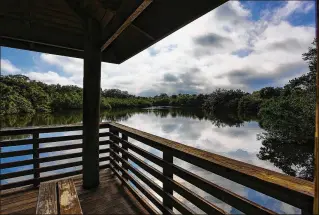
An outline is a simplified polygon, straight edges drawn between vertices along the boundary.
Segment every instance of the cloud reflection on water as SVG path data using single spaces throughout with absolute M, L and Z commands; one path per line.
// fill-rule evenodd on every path
M 258 159 L 257 155 L 262 145 L 260 140 L 257 140 L 257 134 L 263 131 L 259 126 L 257 122 L 244 122 L 236 124 L 236 126 L 218 126 L 208 119 L 200 114 L 179 114 L 178 111 L 172 112 L 167 110 L 157 111 L 142 111 L 125 114 L 121 113 L 118 118 L 112 116 L 103 120 L 107 121 L 112 119 L 129 126 L 147 132 L 197 148 L 238 160 L 278 172 L 282 172 L 279 168 L 275 167 L 272 163 Z M 279 213 L 300 213 L 300 210 L 243 186 L 204 170 L 191 164 L 191 161 L 187 162 L 175 158 L 174 163 L 212 182 L 273 210 Z M 237 210 L 197 188 L 180 178 L 174 175 L 174 179 L 216 205 L 230 213 L 240 213 Z M 160 151 L 133 140 L 130 137 L 130 141 L 157 156 L 162 157 L 162 153 Z M 82 167 L 74 167 L 67 170 L 52 171 L 47 173 L 42 173 L 41 176 L 45 176 L 79 169 Z M 201 213 L 201 211 L 196 210 L 194 205 L 190 204 L 178 195 L 174 194 L 177 197 L 196 212 Z M 45 143 L 41 147 L 49 147 L 59 145 L 62 143 Z M 51 156 L 66 153 L 64 152 L 58 152 L 54 153 L 45 153 L 41 156 Z M 156 178 L 144 172 L 149 177 L 156 183 L 161 186 L 161 182 Z M 141 157 L 137 156 L 160 171 L 161 168 Z M 43 166 L 60 164 L 66 161 L 57 161 L 43 165 Z M 79 132 L 65 132 L 59 135 L 71 135 L 80 134 Z M 69 150 L 68 153 L 80 152 L 80 148 L 75 150 Z M 53 133 L 49 135 L 47 134 L 40 136 L 42 137 L 57 136 Z M 10 171 L 21 171 L 21 168 L 15 168 Z M 68 141 L 68 144 L 74 144 L 79 142 Z M 69 159 L 65 162 L 71 162 L 74 159 Z M 133 166 L 140 169 L 136 164 Z

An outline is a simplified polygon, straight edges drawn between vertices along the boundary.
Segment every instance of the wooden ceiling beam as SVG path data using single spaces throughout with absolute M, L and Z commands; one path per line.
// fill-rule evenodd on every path
M 105 8 L 104 7 L 102 3 L 98 0 L 65 0 L 71 9 L 83 20 L 84 20 L 88 17 L 92 17 L 93 18 L 99 22 L 102 28 L 104 28 L 109 22 L 113 17 L 115 14 L 115 12 L 109 9 Z
M 4 15 L 0 14 L 0 19 L 7 20 L 16 20 L 22 22 L 23 22 L 29 25 L 29 28 L 32 28 L 32 25 L 36 25 L 34 24 L 40 25 L 44 27 L 50 27 L 72 33 L 81 34 L 83 34 L 83 29 L 82 25 L 75 24 L 71 24 L 67 22 L 63 22 L 63 20 L 55 19 L 56 18 L 48 19 L 44 16 L 42 16 L 38 14 L 32 16 L 32 18 L 29 16 L 21 16 L 13 14 L 8 15 Z
M 101 52 L 103 52 L 118 36 L 134 21 L 147 7 L 151 4 L 153 0 L 144 0 L 140 5 L 126 20 L 116 31 L 112 36 L 108 39 L 107 40 L 101 47 Z
M 155 40 L 155 38 L 146 32 L 141 29 L 137 26 L 133 24 L 131 24 L 131 28 L 132 27 L 139 32 L 148 38 L 152 40 Z
M 56 46 L 49 44 L 41 43 L 25 40 L 3 36 L 1 36 L 0 39 L 0 45 L 3 46 L 7 47 L 20 49 L 32 51 L 40 52 L 57 55 L 79 58 L 83 58 L 83 50 L 68 48 L 69 47 Z

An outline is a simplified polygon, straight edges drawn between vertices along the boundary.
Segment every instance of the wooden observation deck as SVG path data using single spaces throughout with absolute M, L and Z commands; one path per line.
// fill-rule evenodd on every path
M 256 214 L 272 212 L 236 194 L 173 164 L 173 157 L 192 162 L 194 165 L 302 209 L 302 213 L 312 213 L 319 214 L 319 143 L 318 139 L 319 127 L 319 97 L 317 101 L 315 160 L 315 184 L 260 168 L 180 144 L 120 125 L 111 123 L 101 125 L 111 130 L 105 133 L 99 133 L 101 77 L 101 62 L 121 63 L 189 23 L 226 2 L 224 0 L 74 0 L 0 0 L 0 45 L 15 48 L 84 59 L 83 96 L 83 126 L 74 126 L 55 128 L 26 129 L 1 131 L 1 136 L 24 134 L 31 134 L 33 139 L 0 142 L 1 149 L 15 145 L 17 146 L 32 145 L 33 148 L 16 151 L 1 151 L 1 158 L 9 161 L 1 163 L 1 180 L 11 181 L 0 186 L 2 191 L 28 185 L 36 187 L 42 182 L 75 175 L 82 174 L 82 186 L 88 190 L 88 195 L 101 187 L 104 181 L 100 179 L 100 171 L 111 170 L 131 192 L 131 193 L 149 213 L 155 213 L 154 207 L 166 214 L 172 213 L 173 208 L 184 214 L 193 214 L 192 210 L 173 196 L 173 191 L 178 193 L 206 213 L 223 214 L 222 210 L 175 181 L 173 175 L 181 177 L 199 188 L 243 212 Z M 162 157 L 155 156 L 129 142 L 128 137 L 135 139 L 162 152 Z M 39 133 L 82 130 L 82 135 L 62 136 L 46 138 L 39 138 Z M 1 209 L 10 207 L 14 203 L 15 207 L 19 207 L 17 194 L 1 196 Z M 69 145 L 58 145 L 40 148 L 40 144 L 62 141 L 77 140 L 84 140 L 80 143 Z M 160 186 L 141 172 L 135 169 L 131 162 L 133 162 L 158 179 L 164 186 Z M 81 169 L 43 177 L 46 172 L 81 166 Z M 81 150 L 75 153 L 41 157 L 41 155 L 66 150 Z M 2 173 L 4 169 L 20 167 L 30 165 L 34 168 Z M 15 156 L 32 156 L 32 158 L 22 161 L 11 161 Z M 154 192 L 144 189 L 143 185 L 133 177 L 132 173 L 151 188 Z M 147 159 L 164 170 L 160 171 L 142 160 Z M 73 158 L 82 158 L 74 162 L 59 163 L 58 161 Z M 34 207 L 34 197 L 27 200 L 29 208 Z M 99 141 L 99 135 L 109 136 L 109 140 Z M 28 175 L 29 178 L 21 181 L 11 180 Z M 105 198 L 111 198 L 112 193 L 107 192 Z M 49 162 L 56 162 L 46 166 L 42 165 Z M 100 146 L 111 146 L 101 150 Z M 111 162 L 100 166 L 100 162 Z M 318 1 L 316 1 L 317 12 L 319 10 Z M 317 25 L 317 39 L 319 36 L 319 29 Z M 87 201 L 82 197 L 82 204 Z M 102 154 L 109 155 L 98 158 Z M 30 191 L 31 196 L 36 194 Z M 140 193 L 134 190 L 139 189 Z
M 0 131 L 0 137 L 9 139 L 1 142 L 1 159 L 7 158 L 9 160 L 1 163 L 0 168 L 5 172 L 0 174 L 1 183 L 1 214 L 12 213 L 34 213 L 36 206 L 39 184 L 43 182 L 61 179 L 67 177 L 73 177 L 77 188 L 79 197 L 84 214 L 117 214 L 155 214 L 159 213 L 168 214 L 173 214 L 177 211 L 183 214 L 197 214 L 186 202 L 192 203 L 197 208 L 207 214 L 227 214 L 223 210 L 181 183 L 172 176 L 175 175 L 183 179 L 187 182 L 246 214 L 276 214 L 276 213 L 248 199 L 222 187 L 178 165 L 172 158 L 177 158 L 190 163 L 205 170 L 218 175 L 301 209 L 303 214 L 311 213 L 314 199 L 314 184 L 308 181 L 285 175 L 201 150 L 172 141 L 116 123 L 102 123 L 100 129 L 99 155 L 100 171 L 99 186 L 93 189 L 83 189 L 82 182 L 83 163 L 82 158 L 82 143 L 76 142 L 82 140 L 82 125 L 17 129 L 5 130 Z M 159 156 L 143 148 L 150 147 L 160 151 Z M 23 135 L 29 139 L 10 140 L 10 135 L 13 139 L 17 135 Z M 22 150 L 5 150 L 17 146 L 25 146 Z M 19 160 L 11 159 L 22 155 L 32 157 Z M 54 133 L 54 137 L 40 137 L 44 134 Z M 185 202 L 172 193 L 177 193 L 185 199 Z M 77 134 L 65 135 L 65 132 L 77 132 Z M 154 176 L 159 181 L 157 182 L 149 177 Z M 139 144 L 132 143 L 137 140 Z

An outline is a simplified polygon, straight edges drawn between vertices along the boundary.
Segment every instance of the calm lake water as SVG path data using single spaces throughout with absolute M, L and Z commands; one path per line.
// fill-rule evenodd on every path
M 223 117 L 218 118 L 209 116 L 200 111 L 173 108 L 169 109 L 149 109 L 103 111 L 101 114 L 101 121 L 108 121 L 113 120 L 128 126 L 188 145 L 197 148 L 268 169 L 283 173 L 283 171 L 268 160 L 261 160 L 257 156 L 262 146 L 262 141 L 257 138 L 260 133 L 264 132 L 256 121 L 245 122 L 235 118 Z M 175 163 L 211 181 L 232 191 L 279 213 L 286 213 L 290 214 L 301 213 L 298 209 L 243 186 L 206 171 L 191 164 L 191 161 L 185 162 L 178 159 L 173 159 Z M 19 127 L 49 125 L 57 125 L 79 123 L 83 120 L 81 112 L 67 112 L 58 114 L 39 114 L 31 116 L 8 116 L 4 117 L 1 123 L 1 127 Z M 213 197 L 201 190 L 189 184 L 182 179 L 174 176 L 174 178 L 199 194 L 228 212 L 236 214 L 241 213 L 228 205 Z M 161 153 L 155 149 L 144 145 L 143 148 L 161 157 Z M 135 144 L 142 146 L 141 144 L 130 139 Z M 189 204 L 190 207 L 196 209 L 193 205 Z M 183 200 L 179 195 L 174 193 L 178 197 Z M 1 162 L 9 162 L 2 159 Z M 158 179 L 152 178 L 156 181 Z

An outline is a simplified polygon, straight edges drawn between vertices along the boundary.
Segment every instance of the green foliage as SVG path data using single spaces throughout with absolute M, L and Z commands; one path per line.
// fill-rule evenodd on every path
M 254 118 L 257 118 L 257 114 L 259 111 L 260 106 L 262 102 L 263 101 L 259 98 L 256 98 L 256 97 L 250 94 L 242 97 L 241 98 L 238 103 L 238 115 L 242 117 L 242 118 L 246 120 Z
M 260 88 L 259 95 L 261 99 L 269 99 L 271 98 L 280 96 L 281 94 L 282 89 L 278 87 L 277 88 L 271 87 L 266 87 L 261 89 Z
M 268 160 L 287 174 L 309 180 L 313 180 L 313 150 L 315 126 L 315 94 L 304 92 L 304 95 L 294 94 L 271 99 L 262 104 L 259 114 L 260 120 L 260 126 L 266 131 L 259 136 L 259 138 L 262 142 L 263 147 L 261 147 L 258 157 L 263 160 Z
M 101 94 L 103 96 L 101 97 L 116 98 L 131 98 L 135 96 L 131 95 L 126 91 L 122 91 L 118 89 L 106 89 L 104 90 L 103 90 Z
M 9 114 L 24 113 L 30 113 L 35 112 L 33 111 L 31 102 L 27 100 L 27 99 L 20 95 L 15 91 L 13 87 L 5 85 L 4 83 L 0 82 L 0 93 L 1 91 L 0 100 L 0 114 L 5 112 Z
M 48 85 L 44 83 L 30 80 L 28 77 L 21 75 L 0 76 L 1 97 L 0 106 L 0 114 L 10 114 L 25 113 L 42 112 L 46 113 L 51 112 L 56 112 L 68 110 L 78 110 L 82 109 L 83 103 L 82 88 L 75 86 Z M 171 97 L 166 94 L 162 94 L 152 97 L 138 97 L 130 94 L 126 91 L 122 91 L 117 89 L 106 89 L 101 92 L 101 99 L 100 108 L 103 109 L 130 108 L 143 108 L 153 106 L 170 106 L 193 107 L 201 107 L 207 97 L 208 96 L 202 94 L 196 95 L 181 94 L 172 96 Z
M 237 112 L 239 100 L 244 96 L 248 94 L 238 89 L 236 90 L 232 90 L 218 89 L 209 95 L 204 104 L 204 109 L 205 109 L 209 112 L 215 113 L 220 112 Z
M 263 146 L 260 150 L 258 157 L 263 160 L 268 160 L 287 174 L 313 181 L 314 165 L 313 145 L 315 140 L 315 126 L 316 72 L 316 51 L 314 42 L 312 47 L 310 47 L 307 53 L 303 54 L 303 59 L 308 62 L 310 71 L 306 74 L 289 81 L 284 87 L 280 96 L 263 101 L 259 112 L 260 126 L 266 131 L 259 136 Z
M 108 104 L 110 105 L 106 106 L 107 109 L 114 108 L 142 108 L 152 106 L 152 103 L 149 99 L 145 98 L 129 98 L 125 99 L 117 98 L 103 98 L 103 103 Z
M 282 140 L 288 140 L 292 139 L 296 140 L 300 139 L 300 145 L 306 140 L 315 138 L 314 137 L 315 105 L 315 96 L 310 94 L 304 94 L 303 96 L 293 95 L 278 98 L 269 100 L 261 105 L 261 108 L 259 112 L 260 122 L 261 127 L 272 133 L 271 134 L 275 137 Z

